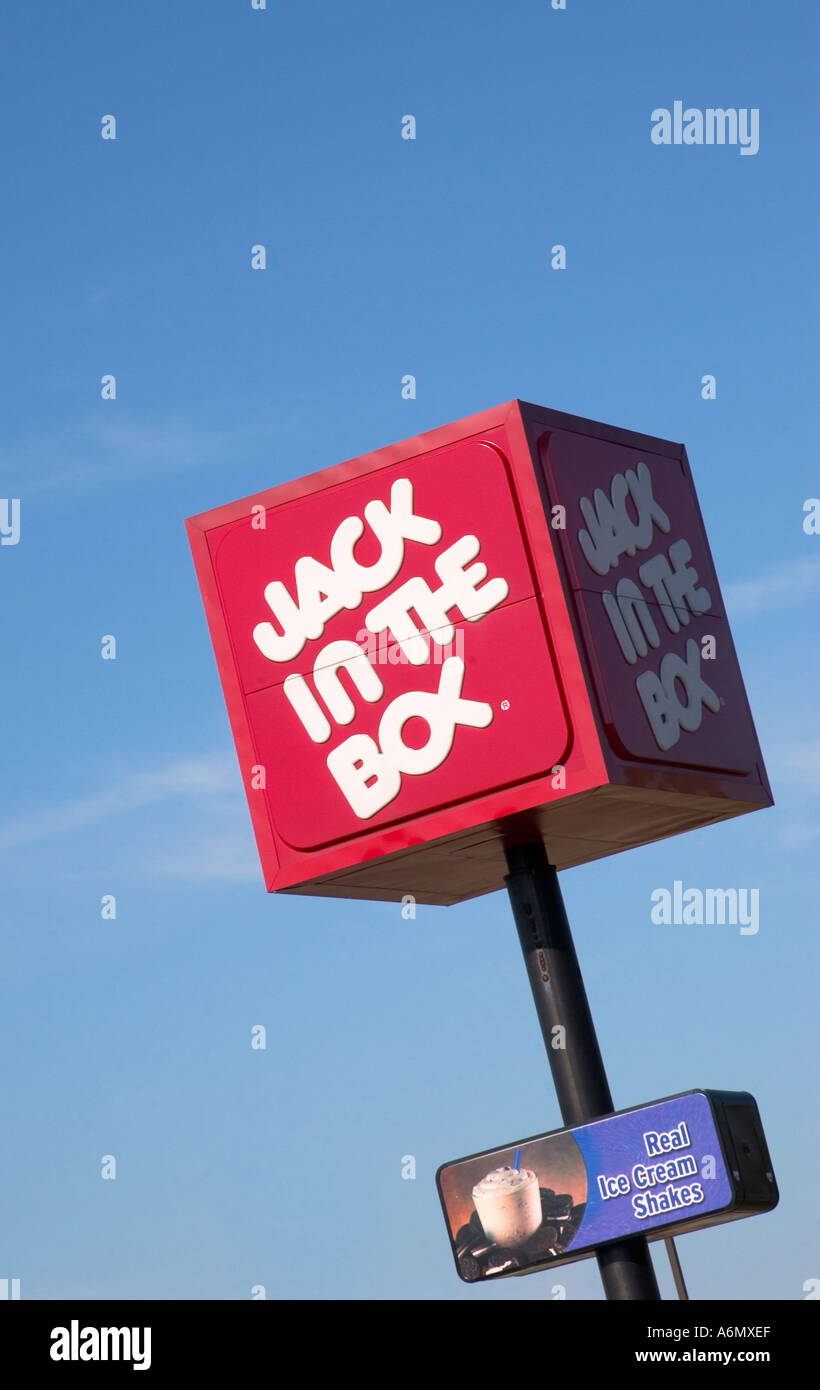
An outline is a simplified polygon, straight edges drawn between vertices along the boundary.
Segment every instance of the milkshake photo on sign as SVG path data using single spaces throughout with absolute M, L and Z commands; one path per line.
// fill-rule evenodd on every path
M 496 1150 L 443 1166 L 436 1177 L 460 1277 L 468 1282 L 522 1272 L 562 1256 L 579 1230 L 587 1200 L 587 1171 L 579 1147 L 571 1134 L 564 1132 L 528 1141 L 515 1148 Z

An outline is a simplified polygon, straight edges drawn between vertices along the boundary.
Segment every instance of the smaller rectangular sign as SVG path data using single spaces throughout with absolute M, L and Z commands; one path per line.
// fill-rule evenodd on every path
M 436 1178 L 459 1276 L 468 1282 L 525 1273 L 587 1257 L 603 1245 L 637 1234 L 654 1240 L 772 1209 L 778 1202 L 778 1192 L 756 1103 L 748 1093 L 693 1091 L 608 1116 L 582 1126 L 549 1133 L 441 1165 Z

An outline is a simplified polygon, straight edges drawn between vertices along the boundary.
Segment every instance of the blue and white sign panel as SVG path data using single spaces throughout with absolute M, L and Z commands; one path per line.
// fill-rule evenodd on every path
M 777 1190 L 755 1102 L 748 1094 L 695 1091 L 615 1114 L 576 1128 L 554 1132 L 443 1165 L 436 1176 L 460 1276 L 470 1282 L 530 1270 L 583 1257 L 603 1245 L 633 1235 L 660 1237 L 772 1208 L 777 1203 Z

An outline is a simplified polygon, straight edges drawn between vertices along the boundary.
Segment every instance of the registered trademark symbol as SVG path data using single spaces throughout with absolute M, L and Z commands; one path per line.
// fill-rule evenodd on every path
M 505 699 L 506 700 L 502 700 L 500 706 L 501 710 L 506 711 L 510 708 L 510 701 Z

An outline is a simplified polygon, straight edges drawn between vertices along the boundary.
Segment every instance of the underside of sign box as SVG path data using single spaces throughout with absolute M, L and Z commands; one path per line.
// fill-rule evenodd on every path
M 288 893 L 380 901 L 400 901 L 409 894 L 421 905 L 451 905 L 501 889 L 507 869 L 504 848 L 543 839 L 551 863 L 560 870 L 570 868 L 770 805 L 762 800 L 759 804 L 674 791 L 656 792 L 646 788 L 609 785 L 579 794 L 509 821 L 486 825 L 389 855 L 347 871 L 280 890 Z M 579 818 L 573 823 L 573 810 Z
M 498 890 L 506 872 L 504 847 L 543 838 L 551 863 L 568 868 L 773 804 L 684 447 L 518 401 L 513 402 L 191 519 L 188 527 L 268 888 L 275 892 L 446 905 Z M 425 664 L 407 664 L 400 621 L 374 618 L 398 591 L 422 595 L 422 607 L 442 594 L 454 637 L 447 677 L 477 716 L 458 722 L 439 762 L 421 755 L 388 710 L 415 710 L 435 740 L 421 705 L 441 696 L 444 666 L 432 664 L 438 632 L 404 604 L 432 653 Z M 364 535 L 346 561 L 360 575 L 377 572 L 385 554 L 366 531 L 402 504 L 419 533 L 404 543 L 404 563 L 377 592 L 328 607 L 345 535 Z M 360 643 L 366 619 L 390 643 L 389 660 L 372 656 L 377 692 L 345 680 L 343 694 L 328 687 L 326 655 Z M 307 583 L 305 565 L 330 578 L 316 593 L 323 618 L 283 655 L 282 613 L 296 612 Z M 399 750 L 401 777 L 387 776 L 388 736 Z

